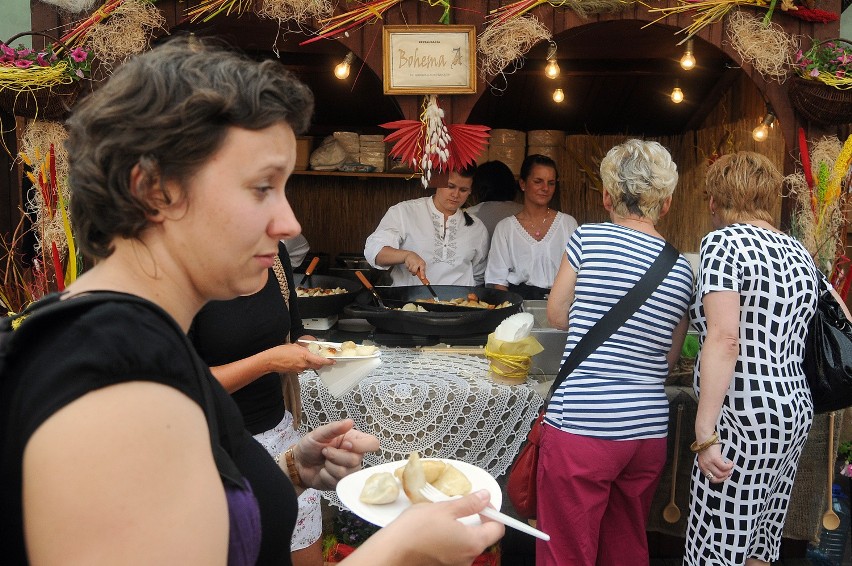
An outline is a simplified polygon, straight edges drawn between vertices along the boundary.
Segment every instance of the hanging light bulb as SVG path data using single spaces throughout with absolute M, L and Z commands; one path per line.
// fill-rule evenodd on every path
M 545 75 L 550 79 L 554 79 L 558 77 L 560 73 L 560 68 L 556 59 L 556 53 L 557 47 L 555 42 L 550 42 L 550 46 L 547 57 L 547 64 L 545 68 Z
M 690 70 L 694 68 L 696 64 L 696 60 L 693 53 L 693 39 L 688 39 L 684 53 L 680 60 L 681 67 L 685 70 Z
M 554 101 L 555 102 L 560 103 L 564 101 L 565 97 L 563 90 L 564 89 L 558 88 L 556 88 L 553 93 L 552 97 Z
M 673 103 L 680 104 L 684 99 L 684 94 L 682 90 L 677 86 L 675 86 L 672 91 L 670 96 Z
M 771 109 L 767 109 L 767 112 L 761 122 L 752 132 L 752 136 L 755 141 L 760 142 L 765 141 L 768 137 L 770 132 L 770 128 L 774 127 L 774 123 L 776 118 Z
M 334 74 L 338 80 L 342 80 L 346 79 L 350 73 L 350 67 L 354 57 L 354 55 L 350 50 L 346 55 L 343 61 L 337 65 L 334 69 Z

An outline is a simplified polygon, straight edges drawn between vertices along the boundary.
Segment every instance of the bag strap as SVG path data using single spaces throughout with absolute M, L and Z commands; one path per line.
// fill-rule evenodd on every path
M 60 294 L 30 304 L 20 314 L 10 316 L 12 328 L 24 328 L 29 324 L 40 323 L 60 313 L 67 315 L 86 306 L 92 306 L 108 302 L 121 302 L 141 305 L 158 314 L 175 332 L 186 348 L 193 365 L 203 399 L 203 408 L 208 425 L 212 450 L 217 469 L 222 477 L 241 487 L 244 487 L 244 478 L 228 453 L 221 445 L 218 418 L 220 407 L 213 393 L 208 374 L 208 369 L 201 361 L 184 331 L 168 313 L 154 303 L 135 295 L 108 291 L 99 291 L 82 294 L 62 301 Z M 11 351 L 15 339 L 19 334 L 19 330 L 13 331 L 4 354 Z
M 293 418 L 293 426 L 294 430 L 298 430 L 301 424 L 302 414 L 301 392 L 299 379 L 297 374 L 293 373 L 280 373 L 282 393 L 286 407 L 290 412 Z M 288 312 L 292 318 L 292 311 L 290 308 L 290 302 L 291 294 L 284 267 L 279 255 L 276 255 L 273 266 L 273 270 L 278 281 Z M 291 337 L 288 329 L 286 342 L 291 342 Z
M 552 395 L 564 381 L 571 372 L 587 357 L 604 342 L 633 315 L 650 296 L 663 280 L 677 261 L 680 252 L 667 241 L 665 246 L 647 271 L 642 277 L 581 339 L 573 349 L 561 367 L 547 395 L 544 407 L 546 409 Z

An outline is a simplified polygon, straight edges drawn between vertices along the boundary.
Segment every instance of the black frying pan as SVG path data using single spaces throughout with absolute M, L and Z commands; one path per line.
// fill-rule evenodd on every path
M 374 298 L 366 290 L 358 295 L 353 303 L 344 308 L 344 312 L 349 316 L 365 319 L 376 327 L 386 331 L 416 335 L 457 336 L 488 333 L 493 331 L 505 318 L 520 311 L 523 301 L 520 295 L 508 291 L 479 287 L 432 285 L 442 300 L 463 297 L 472 292 L 478 295 L 481 300 L 494 304 L 510 301 L 512 306 L 499 309 L 484 309 L 464 307 L 452 307 L 448 305 L 431 305 L 450 307 L 451 311 L 410 312 L 376 306 Z M 397 287 L 375 287 L 387 307 L 393 304 L 402 305 L 420 298 L 431 298 L 428 290 L 422 285 Z M 424 307 L 428 308 L 429 304 L 425 302 Z
M 496 306 L 508 300 L 514 302 L 514 297 L 508 296 L 517 294 L 502 295 L 509 292 L 482 287 L 453 286 L 447 285 L 400 286 L 398 287 L 374 286 L 367 281 L 359 274 L 362 282 L 375 296 L 374 304 L 393 309 L 398 309 L 409 303 L 413 303 L 431 312 L 466 312 L 483 310 L 482 308 L 433 302 L 433 300 L 446 301 L 461 298 L 466 299 L 469 293 L 475 294 L 479 300 L 492 304 Z
M 334 288 L 338 287 L 346 289 L 346 293 L 313 297 L 298 297 L 299 314 L 301 318 L 322 318 L 339 314 L 345 306 L 353 302 L 362 288 L 358 282 L 348 279 L 322 275 L 310 275 L 309 282 L 311 287 L 326 288 Z

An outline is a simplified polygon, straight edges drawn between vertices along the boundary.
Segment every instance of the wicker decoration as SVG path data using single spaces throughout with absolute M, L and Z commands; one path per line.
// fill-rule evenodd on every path
M 45 86 L 24 86 L 20 88 L 0 86 L 0 108 L 5 109 L 15 115 L 28 118 L 39 118 L 51 120 L 62 118 L 66 115 L 77 99 L 82 89 L 82 85 L 79 80 L 73 80 L 66 77 L 63 81 Z M 50 40 L 67 53 L 67 48 L 61 41 L 49 35 L 38 32 L 23 32 L 15 35 L 4 43 L 11 46 L 14 40 L 26 35 L 38 35 Z
M 49 88 L 44 88 L 18 92 L 7 89 L 0 90 L 0 107 L 17 116 L 29 118 L 39 118 L 49 120 L 59 119 L 67 115 L 80 93 L 80 83 L 72 83 L 64 84 Z
M 795 77 L 790 80 L 788 94 L 793 107 L 800 114 L 807 119 L 818 123 L 832 125 L 852 123 L 852 90 L 842 90 L 828 85 L 819 81 L 806 79 L 799 77 Z

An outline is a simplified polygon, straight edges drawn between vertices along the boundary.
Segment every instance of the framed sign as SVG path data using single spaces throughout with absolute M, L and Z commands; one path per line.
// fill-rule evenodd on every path
M 470 94 L 476 92 L 476 64 L 475 27 L 466 25 L 425 25 L 421 26 L 383 26 L 383 81 L 385 94 Z

